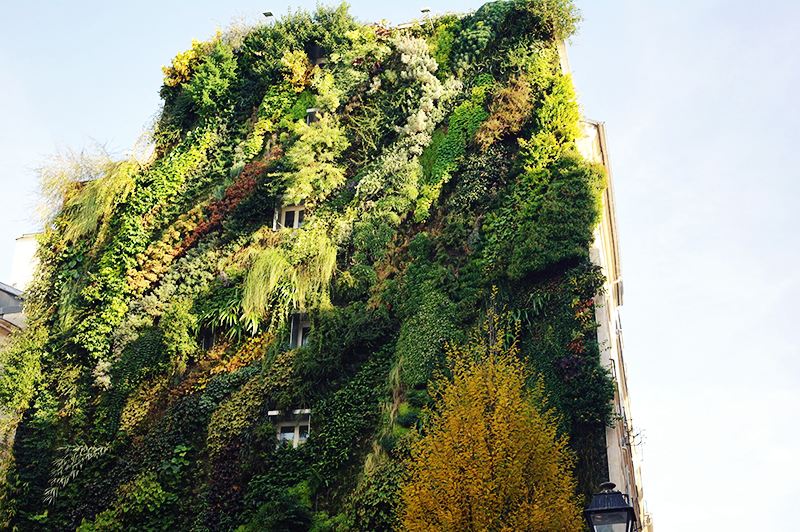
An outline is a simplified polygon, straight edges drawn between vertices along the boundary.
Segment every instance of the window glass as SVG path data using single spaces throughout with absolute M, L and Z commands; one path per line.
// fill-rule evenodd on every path
M 290 445 L 294 446 L 295 426 L 282 426 L 279 430 L 279 445 Z
M 294 228 L 295 214 L 294 210 L 285 210 L 284 213 L 284 221 L 283 226 L 286 228 Z
M 301 329 L 299 344 L 301 346 L 306 346 L 308 342 L 308 335 L 310 334 L 311 328 L 310 326 L 303 326 Z

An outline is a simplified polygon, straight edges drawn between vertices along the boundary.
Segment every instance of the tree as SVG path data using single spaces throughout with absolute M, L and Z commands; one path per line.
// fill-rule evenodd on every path
M 572 462 L 566 438 L 557 434 L 557 423 L 553 413 L 545 410 L 541 384 L 532 393 L 525 389 L 525 371 L 514 336 L 501 328 L 502 316 L 491 310 L 486 322 L 472 337 L 467 346 L 449 348 L 452 379 L 440 379 L 434 392 L 436 409 L 428 412 L 424 433 L 412 446 L 412 462 L 407 482 L 401 488 L 401 530 L 406 532 L 467 531 L 577 531 L 583 529 L 575 493 L 575 481 L 571 471 Z

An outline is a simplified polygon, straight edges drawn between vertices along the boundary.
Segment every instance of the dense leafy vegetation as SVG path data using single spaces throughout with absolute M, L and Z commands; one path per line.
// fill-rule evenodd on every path
M 442 381 L 464 369 L 447 365 L 447 346 L 462 346 L 492 311 L 508 345 L 517 340 L 510 367 L 525 373 L 554 410 L 553 438 L 568 438 L 580 495 L 606 477 L 601 451 L 614 388 L 599 361 L 592 301 L 603 280 L 587 254 L 600 210 L 604 170 L 580 158 L 575 151 L 579 114 L 571 79 L 560 71 L 555 42 L 572 34 L 579 16 L 567 0 L 492 1 L 468 16 L 447 15 L 402 29 L 357 24 L 343 6 L 293 14 L 271 25 L 233 29 L 180 53 L 164 71 L 163 111 L 152 135 L 152 148 L 121 162 L 91 153 L 58 158 L 42 168 L 43 187 L 55 208 L 39 244 L 40 269 L 26 299 L 29 327 L 1 354 L 0 399 L 5 409 L 4 428 L 17 426 L 0 491 L 0 524 L 19 531 L 164 530 L 225 531 L 278 530 L 389 530 L 398 525 L 396 504 L 417 451 L 411 443 L 442 400 Z M 290 443 L 277 445 L 279 431 Z
M 465 530 L 504 531 L 511 530 L 561 531 L 581 529 L 580 508 L 576 500 L 566 437 L 557 435 L 557 424 L 542 402 L 542 386 L 535 387 L 532 393 L 525 390 L 525 372 L 513 334 L 506 331 L 503 316 L 490 309 L 487 318 L 464 347 L 453 347 L 448 351 L 453 379 L 443 378 L 434 383 L 436 408 L 426 419 L 424 435 L 412 443 L 412 457 L 408 479 L 401 487 L 401 530 L 410 532 Z

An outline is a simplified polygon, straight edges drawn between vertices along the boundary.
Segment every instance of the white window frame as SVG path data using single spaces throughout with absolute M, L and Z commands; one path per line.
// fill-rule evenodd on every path
M 268 412 L 268 415 L 273 422 L 276 429 L 276 449 L 291 443 L 293 448 L 297 448 L 307 440 L 311 430 L 311 409 L 294 409 L 289 416 L 278 410 Z M 291 439 L 282 437 L 285 434 L 293 434 Z M 305 432 L 301 432 L 302 427 L 306 428 Z
M 291 315 L 290 340 L 290 348 L 293 349 L 307 345 L 309 335 L 312 328 L 312 323 L 306 319 L 305 315 L 298 313 Z
M 273 221 L 273 231 L 276 231 L 284 229 L 298 229 L 305 223 L 304 214 L 305 209 L 304 202 L 302 202 L 297 205 L 288 205 L 280 208 L 276 208 Z M 286 217 L 289 212 L 294 214 L 291 226 L 286 226 Z

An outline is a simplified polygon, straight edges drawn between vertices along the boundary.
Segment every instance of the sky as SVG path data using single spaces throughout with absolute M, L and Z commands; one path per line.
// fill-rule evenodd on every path
M 571 66 L 585 116 L 606 123 L 616 200 L 625 296 L 621 311 L 634 426 L 644 434 L 642 471 L 646 501 L 658 532 L 789 530 L 797 525 L 791 514 L 800 468 L 800 356 L 791 305 L 800 300 L 800 242 L 795 231 L 800 224 L 800 162 L 795 147 L 800 118 L 796 97 L 800 83 L 800 2 L 772 0 L 575 0 L 585 19 L 568 47 Z M 9 282 L 15 238 L 39 228 L 30 216 L 35 202 L 35 168 L 60 145 L 79 150 L 97 141 L 119 155 L 130 148 L 158 111 L 162 69 L 195 38 L 205 40 L 236 17 L 270 10 L 281 17 L 288 9 L 250 0 L 68 1 L 0 1 L 0 282 Z M 384 19 L 396 24 L 418 17 L 423 6 L 437 12 L 469 12 L 481 2 L 445 0 L 435 3 L 382 3 L 353 0 L 350 11 L 363 23 Z M 313 9 L 316 2 L 300 0 L 291 7 Z

